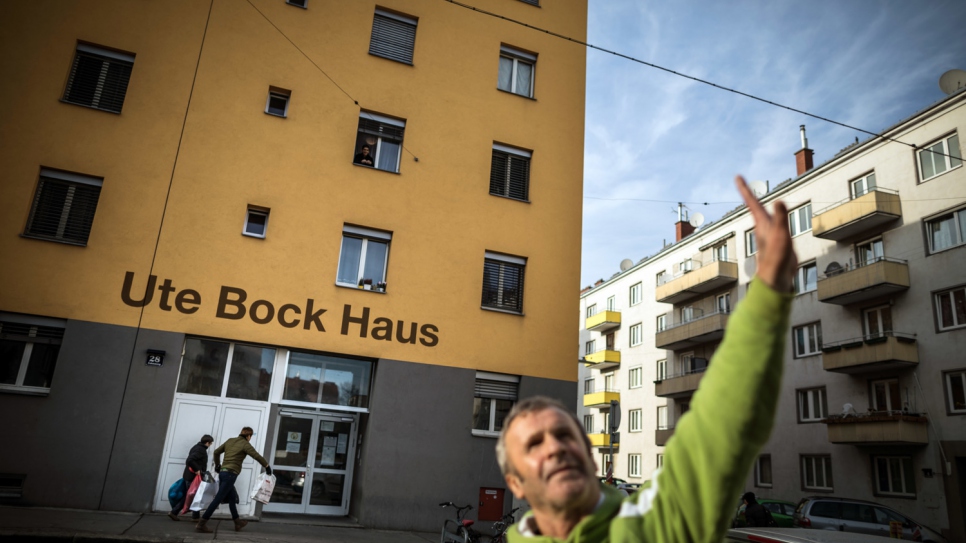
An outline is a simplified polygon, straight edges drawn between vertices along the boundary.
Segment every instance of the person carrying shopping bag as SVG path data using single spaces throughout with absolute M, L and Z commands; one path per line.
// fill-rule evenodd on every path
M 193 494 L 188 492 L 196 477 L 200 476 L 208 464 L 208 459 L 207 450 L 214 440 L 211 435 L 205 434 L 198 443 L 191 448 L 185 462 L 185 467 L 182 480 L 185 490 L 181 498 L 172 504 L 172 510 L 168 514 L 169 518 L 174 521 L 179 521 L 178 516 L 187 510 L 187 505 L 190 505 Z M 192 511 L 192 518 L 197 520 L 200 516 L 200 512 Z
M 272 476 L 272 468 L 268 463 L 254 448 L 250 443 L 254 430 L 249 427 L 244 427 L 241 431 L 239 436 L 228 440 L 214 450 L 214 459 L 215 469 L 218 474 L 219 489 L 217 494 L 202 516 L 196 527 L 196 531 L 202 533 L 210 533 L 214 532 L 205 525 L 220 504 L 224 502 L 228 504 L 236 532 L 247 526 L 248 522 L 239 518 L 236 505 L 239 500 L 234 485 L 246 456 L 250 456 L 265 468 L 267 474 Z M 221 454 L 225 455 L 223 465 L 221 461 Z

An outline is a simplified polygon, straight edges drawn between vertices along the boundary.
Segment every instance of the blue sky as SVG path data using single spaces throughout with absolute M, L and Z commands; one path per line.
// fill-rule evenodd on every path
M 939 75 L 952 68 L 966 69 L 966 1 L 813 0 L 809 2 L 732 0 L 590 0 L 587 42 L 662 66 L 871 131 L 883 130 L 945 96 L 938 88 Z M 674 239 L 675 204 L 591 199 L 650 199 L 691 202 L 728 202 L 723 204 L 688 206 L 713 221 L 738 204 L 731 178 L 738 172 L 750 180 L 769 180 L 772 186 L 796 175 L 794 152 L 800 148 L 799 125 L 804 124 L 817 166 L 863 134 L 742 97 L 598 51 L 588 50 L 581 287 L 614 274 L 625 257 L 637 261 Z

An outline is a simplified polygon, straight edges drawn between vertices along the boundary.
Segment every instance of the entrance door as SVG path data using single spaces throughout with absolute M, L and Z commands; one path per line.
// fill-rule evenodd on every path
M 271 462 L 277 481 L 270 503 L 264 506 L 263 511 L 269 511 L 344 516 L 348 511 L 357 425 L 355 415 L 305 413 L 301 412 L 282 412 L 279 416 Z

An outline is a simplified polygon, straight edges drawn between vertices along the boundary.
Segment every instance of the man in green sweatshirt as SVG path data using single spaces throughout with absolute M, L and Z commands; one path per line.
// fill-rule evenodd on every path
M 508 486 L 517 498 L 528 500 L 532 511 L 508 531 L 509 543 L 547 543 L 564 540 L 569 543 L 630 542 L 662 543 L 671 542 L 719 543 L 727 529 L 734 504 L 757 452 L 770 435 L 779 391 L 793 277 L 797 263 L 790 236 L 786 206 L 776 201 L 773 214 L 768 214 L 740 176 L 735 181 L 755 222 L 755 234 L 758 245 L 757 272 L 747 295 L 730 318 L 725 335 L 693 399 L 689 413 L 680 422 L 665 449 L 665 464 L 642 490 L 626 499 L 615 489 L 599 484 L 588 438 L 575 416 L 557 401 L 542 397 L 530 398 L 518 403 L 507 417 L 497 445 L 497 457 Z
M 272 468 L 264 458 L 254 448 L 250 443 L 254 430 L 249 427 L 244 427 L 238 437 L 229 439 L 217 448 L 214 452 L 215 471 L 219 473 L 219 490 L 196 526 L 196 531 L 203 533 L 212 533 L 211 529 L 205 525 L 222 501 L 227 501 L 236 531 L 240 531 L 248 522 L 239 518 L 236 506 L 238 498 L 234 485 L 246 456 L 250 456 L 265 468 L 268 475 L 272 475 Z M 222 454 L 226 455 L 222 465 L 221 458 Z

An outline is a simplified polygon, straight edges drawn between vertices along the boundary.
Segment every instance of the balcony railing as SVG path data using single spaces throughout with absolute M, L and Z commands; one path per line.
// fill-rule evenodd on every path
M 707 293 L 729 284 L 736 282 L 738 278 L 738 267 L 737 262 L 728 260 L 715 260 L 704 265 L 698 260 L 691 260 L 691 270 L 680 272 L 658 284 L 656 290 L 656 301 L 664 303 L 679 303 Z
M 823 366 L 826 371 L 855 374 L 912 368 L 918 365 L 919 359 L 915 335 L 889 331 L 883 333 L 854 338 L 823 345 Z
M 599 369 L 605 369 L 615 367 L 619 365 L 621 361 L 621 352 L 613 349 L 604 349 L 585 355 L 584 360 L 586 366 L 590 367 L 592 366 Z
M 924 414 L 890 411 L 882 411 L 859 415 L 837 415 L 824 420 L 827 425 L 829 442 L 839 444 L 870 445 L 928 445 L 928 420 Z
M 590 441 L 592 447 L 610 447 L 610 434 L 606 433 L 588 433 L 588 437 Z M 614 444 L 615 448 L 619 446 L 619 442 L 616 440 Z
M 895 220 L 901 216 L 901 204 L 898 192 L 890 189 L 876 188 L 856 198 L 839 202 L 814 214 L 812 220 L 812 232 L 815 237 L 839 241 L 858 235 Z
M 604 311 L 599 311 L 595 314 L 586 318 L 585 327 L 588 331 L 603 333 L 620 327 L 621 323 L 621 312 L 612 310 L 606 310 Z
M 696 391 L 705 371 L 708 367 L 704 367 L 668 376 L 661 380 L 654 381 L 655 385 L 655 395 L 659 397 L 682 397 L 690 395 Z
M 668 440 L 673 436 L 674 432 L 674 426 L 669 428 L 665 428 L 663 429 L 659 428 L 655 430 L 655 446 L 665 446 Z
M 618 389 L 606 387 L 594 390 L 593 392 L 584 392 L 583 403 L 584 407 L 598 407 L 609 406 L 612 400 L 620 401 L 620 393 Z
M 671 325 L 657 332 L 654 345 L 659 349 L 677 350 L 712 341 L 722 339 L 730 311 L 718 311 L 684 322 Z
M 858 264 L 855 268 L 844 268 L 833 272 L 827 271 L 825 275 L 818 280 L 817 287 L 819 301 L 838 305 L 848 305 L 900 292 L 908 289 L 910 285 L 908 265 L 906 261 L 885 257 L 880 257 L 870 262 Z

